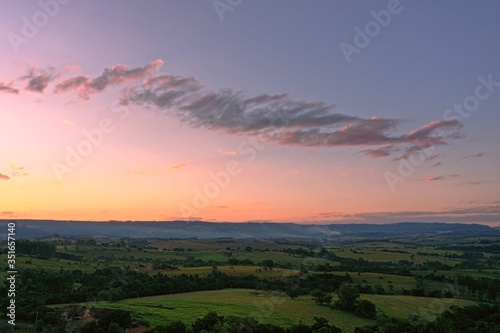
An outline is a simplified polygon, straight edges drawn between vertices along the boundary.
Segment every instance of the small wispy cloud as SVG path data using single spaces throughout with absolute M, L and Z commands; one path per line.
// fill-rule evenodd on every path
M 46 89 L 50 82 L 57 78 L 58 76 L 55 71 L 55 67 L 50 67 L 45 69 L 30 68 L 27 74 L 19 78 L 20 81 L 27 81 L 25 88 L 26 90 L 34 92 L 43 93 L 45 89 Z
M 345 177 L 345 176 L 349 176 L 355 174 L 371 174 L 375 172 L 376 171 L 372 168 L 368 167 L 360 167 L 354 168 L 339 166 L 335 168 L 339 175 Z
M 179 162 L 172 165 L 170 165 L 171 170 L 172 169 L 176 169 L 187 166 L 188 165 L 194 162 L 192 161 L 194 160 L 187 160 L 189 161 Z
M 0 180 L 8 180 L 11 178 L 8 176 L 0 173 Z
M 445 180 L 455 178 L 461 176 L 458 174 L 450 174 L 449 175 L 431 176 L 427 176 L 426 178 L 420 179 L 415 180 L 417 181 L 424 181 L 428 182 Z
M 233 156 L 239 154 L 235 151 L 227 151 L 220 149 L 218 149 L 217 152 L 218 153 L 220 154 Z
M 437 162 L 430 167 L 434 168 L 442 165 L 442 162 L 440 161 L 438 162 Z
M 484 152 L 480 152 L 480 153 L 468 155 L 460 158 L 457 160 L 462 160 L 472 158 L 482 158 L 480 157 L 484 156 Z
M 374 149 L 369 149 L 360 151 L 360 153 L 362 153 L 375 158 L 379 158 L 391 156 L 394 152 L 394 147 L 393 145 L 389 145 L 387 146 L 386 146 Z
M 9 167 L 11 170 L 11 176 L 16 177 L 26 176 L 30 175 L 26 172 L 24 167 L 22 166 L 17 166 L 11 163 L 10 165 L 9 163 Z
M 15 88 L 12 86 L 12 82 L 6 84 L 1 82 L 0 83 L 0 92 L 2 92 L 12 94 L 19 94 L 19 90 Z
M 465 181 L 458 184 L 459 185 L 478 185 L 486 183 L 483 181 L 476 180 L 472 180 L 470 181 Z

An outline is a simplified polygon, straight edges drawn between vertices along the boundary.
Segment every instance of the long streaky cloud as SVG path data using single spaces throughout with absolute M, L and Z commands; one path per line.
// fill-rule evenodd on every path
M 265 140 L 283 145 L 336 147 L 337 146 L 356 146 L 375 147 L 361 152 L 373 157 L 384 157 L 403 152 L 403 157 L 423 147 L 442 145 L 453 139 L 461 137 L 461 124 L 457 119 L 433 121 L 405 134 L 397 134 L 396 129 L 402 120 L 377 117 L 365 118 L 335 112 L 335 106 L 321 101 L 295 100 L 287 93 L 274 95 L 266 93 L 254 96 L 248 96 L 243 92 L 227 89 L 215 92 L 208 89 L 196 78 L 167 74 L 157 74 L 164 62 L 160 58 L 146 65 L 130 69 L 122 64 L 104 69 L 102 74 L 94 78 L 82 75 L 72 77 L 56 84 L 53 91 L 58 94 L 76 91 L 80 98 L 89 99 L 90 95 L 104 91 L 106 88 L 124 83 L 129 85 L 123 88 L 120 100 L 123 105 L 138 105 L 152 109 L 158 114 L 171 115 L 195 128 L 200 128 L 235 135 L 258 135 Z M 28 81 L 27 90 L 42 92 L 56 76 L 53 69 L 47 70 L 31 70 L 30 74 L 20 79 Z
M 123 91 L 121 102 L 125 105 L 135 104 L 159 110 L 165 114 L 175 115 L 178 119 L 196 128 L 200 128 L 232 134 L 260 135 L 269 141 L 285 145 L 312 146 L 372 146 L 381 145 L 385 147 L 362 151 L 373 157 L 389 156 L 402 149 L 408 154 L 417 147 L 445 144 L 448 140 L 460 137 L 461 123 L 457 120 L 449 120 L 433 121 L 404 135 L 394 135 L 400 120 L 377 117 L 363 118 L 334 112 L 335 106 L 319 101 L 311 101 L 294 100 L 289 94 L 280 94 L 276 95 L 264 94 L 248 97 L 244 93 L 228 89 L 216 92 L 206 89 L 197 79 L 167 74 L 149 79 L 141 85 L 131 87 Z

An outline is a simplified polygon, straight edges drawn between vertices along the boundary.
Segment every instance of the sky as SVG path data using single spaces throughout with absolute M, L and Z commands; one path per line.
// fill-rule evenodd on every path
M 415 221 L 481 223 L 500 227 L 500 130 L 500 2 L 455 0 L 307 1 L 290 0 L 122 1 L 41 0 L 37 1 L 2 1 L 0 9 L 0 219 L 114 220 L 163 221 L 174 220 L 200 220 L 214 222 L 267 221 L 305 223 L 381 223 Z

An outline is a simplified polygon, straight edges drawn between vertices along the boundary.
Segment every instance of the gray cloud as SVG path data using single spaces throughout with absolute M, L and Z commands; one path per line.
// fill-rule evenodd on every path
M 15 88 L 12 87 L 12 83 L 5 84 L 1 82 L 0 83 L 0 92 L 3 92 L 13 94 L 19 94 L 19 90 Z
M 480 157 L 484 156 L 484 152 L 480 152 L 480 153 L 468 155 L 463 157 L 457 160 L 462 160 L 472 158 L 482 158 Z
M 335 106 L 318 101 L 312 102 L 292 99 L 288 94 L 271 95 L 265 94 L 247 97 L 244 93 L 228 89 L 217 92 L 208 91 L 197 79 L 171 75 L 162 75 L 150 79 L 140 86 L 135 86 L 124 90 L 121 99 L 123 105 L 135 104 L 158 110 L 167 115 L 171 114 L 193 127 L 223 132 L 230 134 L 239 134 L 260 135 L 269 141 L 285 145 L 314 146 L 365 146 L 386 145 L 381 148 L 362 151 L 373 157 L 388 156 L 401 149 L 409 150 L 405 154 L 425 146 L 445 144 L 448 140 L 460 137 L 460 122 L 456 120 L 433 121 L 404 135 L 395 135 L 396 126 L 402 121 L 395 119 L 389 119 L 377 117 L 363 118 L 334 112 Z
M 35 92 L 43 93 L 48 84 L 59 76 L 55 72 L 55 68 L 50 67 L 46 69 L 47 70 L 31 68 L 28 70 L 28 74 L 19 78 L 20 81 L 27 81 L 25 89 L 30 91 Z
M 386 157 L 391 156 L 394 152 L 395 150 L 393 145 L 387 145 L 389 146 L 385 146 L 374 149 L 369 149 L 361 151 L 361 153 L 363 153 L 372 157 L 377 158 Z

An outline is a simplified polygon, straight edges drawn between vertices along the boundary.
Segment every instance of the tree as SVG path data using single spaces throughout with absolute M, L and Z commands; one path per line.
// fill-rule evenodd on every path
M 335 326 L 329 324 L 328 320 L 322 317 L 318 317 L 314 316 L 314 322 L 311 327 L 313 331 L 313 333 L 342 333 L 342 330 L 338 328 Z
M 356 303 L 355 313 L 361 316 L 369 318 L 374 318 L 376 314 L 376 306 L 372 302 L 365 300 L 361 300 L 357 302 Z
M 360 297 L 359 290 L 356 288 L 352 286 L 342 286 L 337 292 L 339 299 L 337 305 L 338 303 L 339 308 L 345 310 L 350 311 L 354 311 L 356 304 L 356 300 Z
M 123 328 L 118 324 L 114 322 L 111 322 L 109 325 L 107 332 L 108 333 L 123 333 L 125 332 Z
M 167 331 L 165 332 L 172 333 L 185 333 L 186 331 L 186 326 L 182 321 L 178 320 L 175 320 L 170 322 L 166 324 Z
M 332 301 L 332 296 L 320 290 L 315 290 L 310 294 L 313 296 L 313 300 L 319 305 L 328 304 Z
M 82 325 L 80 329 L 80 333 L 93 333 L 102 332 L 102 331 L 99 327 L 96 321 L 90 321 L 88 322 L 87 322 L 83 325 Z
M 107 311 L 103 313 L 100 317 L 98 322 L 100 327 L 104 330 L 108 330 L 111 323 L 116 323 L 122 328 L 127 328 L 131 326 L 132 320 L 129 312 L 120 310 L 110 310 L 112 311 Z
M 290 288 L 286 290 L 286 294 L 292 299 L 293 299 L 297 298 L 299 294 L 297 288 Z
M 185 333 L 186 331 L 186 325 L 182 322 L 179 320 L 175 320 L 173 321 L 166 323 L 168 324 L 156 326 L 155 328 L 146 330 L 144 333 Z
M 271 270 L 274 266 L 274 264 L 273 260 L 267 259 L 265 260 L 260 263 L 262 266 L 267 268 Z
M 224 317 L 223 316 L 219 316 L 216 312 L 210 311 L 208 314 L 201 318 L 198 318 L 192 325 L 193 333 L 198 333 L 202 331 L 202 330 L 211 331 L 212 331 L 215 325 L 223 323 L 224 319 Z

